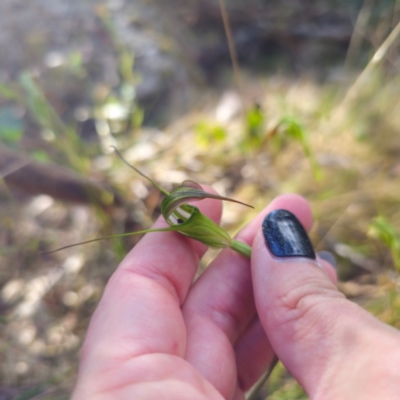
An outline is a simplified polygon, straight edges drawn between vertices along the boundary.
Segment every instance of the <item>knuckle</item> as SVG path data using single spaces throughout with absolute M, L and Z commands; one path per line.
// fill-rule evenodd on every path
M 321 330 L 326 331 L 333 322 L 335 318 L 329 311 L 330 305 L 345 297 L 329 282 L 317 278 L 315 279 L 309 279 L 307 282 L 280 293 L 272 303 L 268 313 L 268 318 L 270 323 L 275 329 L 279 329 L 289 335 L 294 336 L 298 339 L 305 336 L 313 336 L 321 334 Z

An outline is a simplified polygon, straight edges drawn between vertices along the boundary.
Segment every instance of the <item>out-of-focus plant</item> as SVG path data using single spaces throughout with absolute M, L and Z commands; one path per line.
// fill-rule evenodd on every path
M 15 114 L 14 110 L 10 107 L 5 107 L 0 110 L 0 141 L 4 142 L 8 144 L 13 144 L 18 142 L 22 139 L 24 132 L 24 128 L 22 120 Z
M 84 148 L 74 128 L 65 124 L 61 119 L 46 97 L 42 90 L 29 73 L 25 72 L 19 76 L 19 85 L 7 86 L 3 84 L 0 89 L 0 95 L 10 100 L 13 100 L 27 108 L 36 120 L 40 127 L 44 130 L 54 146 L 59 152 L 64 161 L 76 170 L 80 172 L 86 172 L 88 168 L 87 158 L 82 155 Z
M 398 230 L 383 216 L 378 216 L 371 221 L 368 227 L 367 232 L 370 237 L 380 240 L 384 245 L 388 247 L 392 256 L 394 265 L 397 270 L 400 271 L 400 234 Z
M 322 173 L 320 168 L 309 145 L 307 132 L 303 124 L 296 118 L 292 116 L 286 116 L 281 119 L 272 132 L 271 136 L 276 140 L 281 143 L 286 139 L 292 140 L 298 142 L 301 146 L 305 155 L 309 160 L 313 171 L 314 177 L 318 180 L 320 179 Z
M 204 148 L 208 148 L 209 146 L 224 142 L 227 136 L 226 129 L 221 125 L 215 122 L 205 120 L 198 123 L 195 127 L 196 141 L 199 146 Z
M 144 117 L 144 110 L 138 106 L 136 88 L 140 81 L 140 76 L 135 72 L 134 67 L 135 58 L 133 52 L 124 45 L 118 37 L 112 18 L 104 7 L 98 8 L 98 14 L 108 32 L 116 51 L 120 81 L 118 85 L 99 96 L 95 100 L 94 115 L 99 133 L 100 141 L 102 142 L 104 151 L 108 152 L 109 146 L 116 144 L 111 135 L 125 132 L 129 129 L 134 131 L 142 125 Z
M 141 126 L 144 116 L 143 110 L 138 106 L 136 98 L 136 87 L 139 82 L 139 78 L 134 72 L 134 55 L 126 49 L 121 49 L 118 55 L 118 59 L 120 76 L 120 84 L 115 88 L 111 90 L 103 97 L 96 98 L 97 102 L 94 111 L 94 115 L 97 121 L 101 121 L 107 124 L 109 132 L 116 134 L 125 132 L 127 128 L 135 129 Z
M 261 107 L 257 102 L 256 104 L 247 110 L 246 110 L 244 118 L 245 128 L 245 135 L 244 139 L 241 144 L 241 149 L 246 152 L 255 150 L 261 147 L 265 138 L 265 116 Z
M 256 104 L 245 112 L 245 135 L 240 145 L 241 151 L 248 152 L 256 151 L 262 148 L 266 142 L 271 143 L 276 148 L 278 152 L 281 151 L 285 143 L 289 141 L 294 141 L 300 144 L 306 157 L 308 158 L 312 168 L 314 176 L 318 181 L 321 177 L 321 170 L 314 156 L 308 141 L 308 137 L 307 132 L 303 124 L 296 118 L 292 116 L 285 116 L 281 118 L 274 128 L 267 132 L 266 125 L 266 118 L 260 104 Z
M 83 155 L 83 147 L 80 139 L 74 128 L 65 124 L 61 119 L 58 114 L 48 100 L 43 92 L 29 73 L 21 73 L 19 81 L 25 95 L 25 103 L 42 128 L 47 129 L 55 138 L 53 141 L 54 145 L 65 157 L 74 169 L 81 172 L 86 172 L 88 169 L 88 163 L 86 159 Z

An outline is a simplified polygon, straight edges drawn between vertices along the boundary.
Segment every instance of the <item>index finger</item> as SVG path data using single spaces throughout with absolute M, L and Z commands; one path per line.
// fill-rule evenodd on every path
M 84 346 L 81 362 L 81 370 L 88 364 L 87 360 L 95 357 L 97 368 L 104 364 L 109 368 L 114 360 L 119 362 L 146 353 L 163 353 L 181 356 L 185 353 L 186 339 L 185 327 L 180 308 L 185 298 L 197 270 L 199 260 L 205 251 L 206 246 L 175 232 L 157 232 L 146 234 L 122 262 L 108 283 L 90 324 Z M 222 210 L 221 201 L 206 199 L 198 203 L 198 208 L 214 221 L 219 222 Z M 158 228 L 167 226 L 161 216 L 153 227 Z

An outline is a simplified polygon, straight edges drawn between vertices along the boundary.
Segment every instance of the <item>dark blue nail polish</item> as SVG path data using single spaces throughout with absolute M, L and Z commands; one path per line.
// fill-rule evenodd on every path
M 263 222 L 262 227 L 263 232 L 266 243 L 271 253 L 277 257 L 304 257 L 312 259 L 316 259 L 316 256 L 310 240 L 304 228 L 295 216 L 290 212 L 286 210 L 275 210 L 266 216 Z
M 317 253 L 318 257 L 326 261 L 330 264 L 335 268 L 337 267 L 336 259 L 335 258 L 332 253 L 331 253 L 328 251 L 321 251 Z

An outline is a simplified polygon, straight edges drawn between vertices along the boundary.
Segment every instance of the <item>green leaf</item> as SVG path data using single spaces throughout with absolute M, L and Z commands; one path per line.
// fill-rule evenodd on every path
M 9 86 L 2 84 L 0 84 L 0 95 L 5 98 L 7 99 L 14 100 L 19 100 L 20 98 L 20 96 L 18 92 Z
M 247 110 L 246 115 L 246 131 L 248 139 L 252 140 L 261 144 L 263 135 L 263 131 L 265 122 L 265 117 L 260 106 L 257 104 Z
M 239 145 L 240 150 L 244 153 L 251 153 L 260 149 L 262 146 L 266 138 L 266 125 L 265 123 L 266 119 L 263 111 L 261 107 L 258 103 L 256 103 L 246 110 L 244 117 L 244 136 Z
M 213 221 L 203 214 L 200 211 L 196 206 L 185 204 L 180 207 L 191 216 L 187 220 L 180 224 L 175 226 L 178 232 L 201 242 L 213 248 L 221 248 L 230 247 L 232 240 L 229 235 L 229 234 Z
M 170 193 L 164 189 L 153 180 L 144 174 L 139 170 L 135 167 L 127 162 L 119 151 L 115 146 L 111 146 L 117 154 L 120 159 L 129 167 L 146 179 L 151 183 L 163 193 L 168 196 Z
M 371 237 L 378 239 L 383 242 L 385 246 L 387 246 L 391 253 L 393 259 L 394 265 L 397 270 L 400 270 L 400 234 L 396 228 L 383 216 L 378 216 L 372 220 L 368 227 L 367 234 Z
M 174 209 L 176 209 L 179 205 L 195 200 L 201 200 L 207 198 L 217 199 L 222 200 L 233 202 L 247 206 L 253 208 L 252 206 L 246 204 L 236 200 L 222 196 L 206 192 L 202 188 L 199 184 L 195 182 L 190 180 L 186 180 L 177 188 L 170 193 L 163 201 L 161 205 L 161 211 L 163 216 L 167 221 Z
M 148 233 L 153 232 L 166 232 L 177 231 L 179 227 L 169 227 L 167 228 L 151 229 L 119 234 L 96 238 L 85 241 L 64 246 L 53 250 L 47 251 L 42 252 L 42 254 L 48 254 L 60 251 L 65 249 L 74 247 L 85 244 L 91 243 L 108 239 L 112 239 L 130 236 Z
M 313 171 L 314 176 L 316 180 L 320 180 L 322 176 L 322 172 L 319 165 L 316 160 L 309 145 L 307 132 L 304 126 L 294 117 L 287 116 L 282 118 L 278 124 L 278 129 L 287 137 L 299 142 L 303 149 L 304 153 L 309 160 Z

